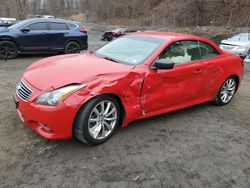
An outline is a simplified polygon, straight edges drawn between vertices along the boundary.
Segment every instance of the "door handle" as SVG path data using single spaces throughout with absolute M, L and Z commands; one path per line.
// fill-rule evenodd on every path
M 203 72 L 203 69 L 199 68 L 195 70 L 194 73 L 194 74 L 198 74 Z
M 46 35 L 48 33 L 44 32 L 43 31 L 42 35 Z

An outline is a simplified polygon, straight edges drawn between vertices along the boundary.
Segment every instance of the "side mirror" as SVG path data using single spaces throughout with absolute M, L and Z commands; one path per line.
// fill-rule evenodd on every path
M 157 69 L 173 69 L 175 64 L 174 62 L 168 59 L 159 59 L 155 62 L 154 67 Z
M 22 28 L 20 31 L 24 33 L 26 33 L 30 32 L 30 29 L 28 28 Z

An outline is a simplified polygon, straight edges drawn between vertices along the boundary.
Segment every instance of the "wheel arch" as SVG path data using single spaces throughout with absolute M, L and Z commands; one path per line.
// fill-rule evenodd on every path
M 17 46 L 18 50 L 19 51 L 20 51 L 20 47 L 16 40 L 13 38 L 6 37 L 2 37 L 0 40 L 0 42 L 2 42 L 7 41 L 12 42 Z
M 236 92 L 238 90 L 240 83 L 240 79 L 238 75 L 234 74 L 233 74 L 226 79 L 226 80 L 231 77 L 234 77 L 236 81 L 236 85 L 237 83 L 236 88 Z
M 84 106 L 84 104 L 85 106 L 87 102 L 97 97 L 104 96 L 110 96 L 116 99 L 119 105 L 120 109 L 120 115 L 121 119 L 120 120 L 119 125 L 122 126 L 122 123 L 126 116 L 126 111 L 121 99 L 118 95 L 111 93 L 104 93 L 97 95 L 90 98 L 83 104 L 80 107 L 77 111 L 75 115 L 72 127 L 72 134 L 74 134 L 74 131 L 73 131 L 75 124 L 77 118 L 80 111 Z

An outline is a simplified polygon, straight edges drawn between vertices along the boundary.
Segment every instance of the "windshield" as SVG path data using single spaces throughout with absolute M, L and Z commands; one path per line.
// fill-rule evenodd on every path
M 245 33 L 243 34 L 239 34 L 232 37 L 227 40 L 232 41 L 244 41 L 242 42 L 246 41 L 250 41 L 250 33 L 248 34 L 249 33 Z
M 29 20 L 25 20 L 17 23 L 7 28 L 10 30 L 18 30 L 24 26 L 32 20 L 27 19 Z
M 101 48 L 95 52 L 96 55 L 101 57 L 111 59 L 116 61 L 119 63 L 127 64 L 132 65 L 137 65 L 142 63 L 154 52 L 166 41 L 161 39 L 151 37 L 141 36 L 127 36 L 125 37 L 119 38 L 109 43 Z

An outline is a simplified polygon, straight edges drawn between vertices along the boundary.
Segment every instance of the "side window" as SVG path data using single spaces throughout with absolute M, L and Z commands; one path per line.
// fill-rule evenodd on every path
M 200 41 L 199 42 L 201 53 L 201 59 L 206 59 L 218 56 L 219 54 L 216 50 L 215 48 L 208 44 Z
M 39 22 L 41 23 L 36 23 L 28 25 L 27 28 L 28 28 L 32 31 L 41 30 L 47 30 L 47 23 L 45 22 Z
M 167 58 L 174 62 L 176 64 L 182 64 L 187 63 L 191 61 L 199 60 L 200 58 L 200 53 L 199 46 L 197 41 L 178 41 L 168 47 L 160 54 L 159 59 L 165 59 Z
M 66 24 L 64 23 L 55 22 L 51 22 L 50 25 L 50 30 L 68 30 L 68 28 Z
M 72 30 L 76 28 L 78 26 L 76 25 L 71 23 L 67 23 L 68 26 L 70 30 Z

